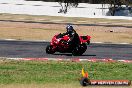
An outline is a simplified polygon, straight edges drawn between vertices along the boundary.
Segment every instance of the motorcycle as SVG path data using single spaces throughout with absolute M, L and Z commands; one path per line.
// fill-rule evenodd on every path
M 60 33 L 61 34 L 58 34 L 53 37 L 51 42 L 49 46 L 48 44 L 46 48 L 46 53 L 49 54 L 54 54 L 55 52 L 66 53 L 72 53 L 72 55 L 77 56 L 82 55 L 87 49 L 87 45 L 85 44 L 90 44 L 90 39 L 91 37 L 87 35 L 88 36 L 79 36 L 80 43 L 78 46 L 74 47 L 69 45 L 71 44 L 68 44 L 68 42 L 70 39 L 71 38 L 67 35 L 64 35 Z

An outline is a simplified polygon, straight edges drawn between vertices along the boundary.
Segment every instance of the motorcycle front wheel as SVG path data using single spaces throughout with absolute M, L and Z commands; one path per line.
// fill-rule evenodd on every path
M 55 53 L 55 49 L 54 51 L 53 46 L 49 45 L 46 47 L 46 53 L 49 54 L 54 54 Z

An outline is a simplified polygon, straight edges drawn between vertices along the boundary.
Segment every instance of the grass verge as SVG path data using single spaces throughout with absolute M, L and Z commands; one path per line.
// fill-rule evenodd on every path
M 88 71 L 91 80 L 92 79 L 123 79 L 132 80 L 132 73 L 131 75 L 132 69 L 132 64 L 130 63 L 106 63 L 100 62 L 96 63 L 86 62 L 78 62 L 80 63 L 72 62 L 66 62 L 48 61 L 21 61 L 5 60 L 1 60 L 0 63 L 0 84 L 47 84 L 51 83 L 56 84 L 56 83 L 61 84 L 78 84 L 78 78 L 82 77 L 81 76 L 81 68 L 84 67 L 86 71 Z

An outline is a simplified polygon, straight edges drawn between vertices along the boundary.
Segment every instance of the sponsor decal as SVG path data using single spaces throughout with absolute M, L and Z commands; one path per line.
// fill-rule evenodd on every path
M 89 77 L 88 72 L 85 72 L 84 69 L 83 67 L 81 72 L 82 74 L 82 78 L 80 79 L 80 83 L 82 86 L 95 85 L 119 85 L 117 86 L 121 85 L 119 86 L 126 85 L 128 86 L 131 85 L 131 81 L 129 80 L 90 80 Z

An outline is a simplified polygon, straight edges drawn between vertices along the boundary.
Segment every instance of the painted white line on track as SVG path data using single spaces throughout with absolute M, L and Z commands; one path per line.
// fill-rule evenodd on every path
M 49 42 L 51 41 L 43 40 L 25 40 L 13 39 L 0 39 L 1 40 L 14 41 L 27 41 L 32 42 L 30 41 L 35 42 Z M 108 42 L 110 43 L 104 42 L 91 42 L 91 43 L 104 44 L 132 44 L 132 43 L 124 43 L 126 42 L 122 43 L 118 43 Z
M 90 42 L 93 43 L 104 43 L 102 42 Z
M 35 42 L 50 42 L 46 40 L 25 40 L 13 39 L 0 39 L 0 40 L 13 41 L 27 41 L 32 42 L 30 41 Z
M 121 44 L 131 44 L 129 43 L 118 43 Z
M 10 40 L 8 41 L 13 40 L 17 40 L 15 39 L 3 39 L 6 40 Z

